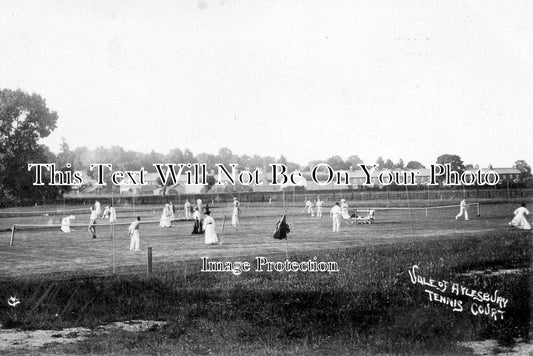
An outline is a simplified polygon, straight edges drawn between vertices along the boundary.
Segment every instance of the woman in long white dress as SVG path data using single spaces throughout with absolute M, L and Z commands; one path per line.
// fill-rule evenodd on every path
M 214 219 L 210 216 L 210 212 L 206 210 L 205 215 L 205 217 L 203 223 L 203 228 L 205 235 L 205 244 L 218 244 L 219 241 L 216 232 L 215 227 L 215 223 Z
M 508 224 L 514 227 L 517 227 L 518 229 L 531 230 L 531 226 L 527 220 L 527 216 L 529 216 L 530 212 L 525 208 L 526 204 L 525 203 L 521 203 L 521 207 L 517 208 L 514 212 L 514 217 L 510 223 Z
M 163 212 L 160 221 L 160 227 L 171 227 L 171 219 L 170 221 L 171 215 L 170 208 L 169 204 L 166 204 L 163 210 Z

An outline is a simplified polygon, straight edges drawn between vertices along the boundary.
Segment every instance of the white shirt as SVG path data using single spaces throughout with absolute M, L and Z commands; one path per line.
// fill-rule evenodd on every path
M 521 215 L 523 216 L 528 215 L 531 213 L 524 207 L 519 207 L 514 211 L 514 215 L 516 216 Z
M 336 205 L 332 207 L 330 211 L 330 215 L 334 217 L 332 218 L 336 218 L 340 216 L 341 214 L 341 208 L 337 205 Z
M 131 236 L 137 229 L 137 232 L 140 224 L 140 221 L 136 220 L 135 221 L 131 223 L 128 229 L 129 235 Z
M 208 224 L 209 225 L 213 225 L 214 228 L 215 226 L 215 220 L 211 216 L 207 216 L 204 218 L 203 225 L 203 229 L 205 230 Z

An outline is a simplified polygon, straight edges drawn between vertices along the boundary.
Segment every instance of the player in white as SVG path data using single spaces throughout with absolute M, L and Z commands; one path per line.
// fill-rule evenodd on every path
M 239 220 L 240 206 L 240 202 L 236 199 L 238 198 L 234 197 L 233 205 L 232 220 L 232 226 L 236 227 L 237 226 L 239 225 Z
M 111 206 L 110 204 L 109 211 L 109 222 L 112 223 L 117 221 L 116 211 L 112 204 Z
M 317 217 L 321 218 L 322 216 L 322 210 L 323 203 L 320 199 L 318 195 L 317 197 L 316 202 L 317 213 Z
M 97 213 L 97 215 L 100 215 L 102 211 L 101 210 L 101 206 L 100 202 L 96 200 L 94 206 L 95 209 Z
M 102 213 L 101 217 L 104 218 L 108 218 L 110 213 L 110 208 L 109 206 L 105 206 L 105 207 Z
M 348 212 L 348 204 L 347 204 L 345 199 L 341 199 L 340 210 L 341 208 L 341 214 L 343 219 L 348 220 L 350 219 L 350 216 Z
M 91 207 L 90 222 L 88 227 L 88 231 L 91 232 L 93 240 L 94 239 L 96 238 L 96 220 L 99 214 L 98 215 L 97 209 L 96 211 L 94 207 Z
M 331 208 L 330 213 L 331 218 L 332 216 L 333 228 L 333 232 L 339 232 L 340 228 L 341 208 L 338 202 L 336 202 L 334 206 Z
M 70 224 L 72 223 L 69 221 L 75 219 L 75 217 L 73 214 L 62 219 L 61 224 L 61 231 L 65 232 L 66 233 L 70 233 L 71 231 Z
M 203 219 L 203 215 L 204 213 L 202 204 L 202 200 L 201 199 L 197 199 L 197 206 L 196 206 L 200 215 L 200 219 Z
M 165 204 L 160 220 L 159 226 L 162 227 L 171 227 L 171 223 L 170 216 L 171 218 L 170 206 L 169 204 Z
M 185 217 L 188 221 L 191 217 L 191 204 L 189 203 L 188 198 L 184 204 L 184 209 Z
M 136 220 L 129 225 L 128 232 L 131 238 L 130 243 L 130 251 L 141 251 L 140 246 L 140 235 L 139 230 L 140 220 L 141 220 L 140 216 L 137 216 Z
M 205 233 L 205 244 L 218 244 L 219 241 L 216 233 L 215 226 L 215 221 L 210 215 L 210 211 L 206 211 L 205 214 L 206 215 L 203 222 L 203 229 Z
M 313 202 L 312 204 L 311 200 L 307 200 L 305 206 L 307 209 L 307 214 L 312 215 L 310 216 L 314 216 Z
M 455 218 L 456 220 L 464 214 L 464 217 L 466 221 L 469 220 L 468 213 L 468 206 L 465 199 L 463 199 L 460 204 L 460 210 L 459 214 L 455 216 Z
M 515 210 L 514 213 L 515 216 L 509 224 L 511 226 L 516 227 L 519 229 L 527 230 L 531 230 L 532 228 L 528 221 L 526 216 L 529 216 L 530 212 L 529 211 L 526 207 L 526 204 L 523 202 L 520 207 Z

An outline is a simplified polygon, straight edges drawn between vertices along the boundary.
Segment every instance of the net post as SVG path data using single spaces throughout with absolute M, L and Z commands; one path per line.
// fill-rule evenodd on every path
M 480 203 L 477 203 L 477 216 L 480 217 Z
M 147 255 L 148 259 L 147 260 L 147 274 L 149 277 L 152 273 L 152 247 L 148 247 L 148 251 Z
M 114 222 L 111 222 L 110 228 L 111 232 L 112 242 L 113 256 L 112 254 L 113 259 L 113 263 L 112 270 L 113 275 L 116 274 L 116 260 L 115 245 L 115 241 L 114 226 Z
M 225 214 L 223 218 L 222 233 L 224 232 L 225 223 L 226 219 L 226 215 Z
M 14 225 L 16 224 L 12 225 L 12 230 L 10 242 L 10 246 L 13 246 L 14 242 L 15 231 L 16 229 L 16 225 Z

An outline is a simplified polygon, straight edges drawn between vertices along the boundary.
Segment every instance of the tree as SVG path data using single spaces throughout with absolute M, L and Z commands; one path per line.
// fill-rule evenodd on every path
M 279 159 L 278 158 L 277 163 L 287 166 L 288 162 L 285 156 L 281 155 Z
M 527 163 L 525 160 L 517 160 L 514 165 L 514 167 L 520 171 L 519 177 L 519 181 L 522 182 L 526 179 L 532 176 L 531 172 L 531 168 Z
M 387 160 L 383 166 L 383 168 L 393 170 L 395 166 L 392 160 L 391 159 L 387 159 Z
M 382 157 L 380 155 L 376 161 L 376 165 L 377 165 L 376 169 L 383 169 L 385 164 L 385 163 Z
M 437 159 L 436 163 L 439 164 L 450 164 L 451 168 L 451 170 L 456 171 L 460 173 L 464 172 L 465 167 L 463 162 L 461 159 L 458 155 L 448 154 L 444 154 L 440 156 Z
M 289 162 L 286 158 L 285 156 L 281 155 L 279 159 L 275 162 L 281 164 L 283 164 L 287 169 L 287 171 L 291 172 L 296 170 L 300 170 L 301 169 L 299 165 L 293 162 Z
M 48 110 L 45 100 L 36 94 L 28 94 L 20 90 L 2 89 L 0 93 L 0 163 L 0 204 L 4 205 L 19 202 L 25 199 L 34 199 L 52 196 L 58 192 L 52 186 L 45 188 L 33 185 L 35 170 L 28 171 L 28 163 L 46 163 L 53 162 L 56 160 L 49 161 L 51 154 L 47 147 L 38 143 L 39 139 L 46 137 L 55 129 L 58 116 L 56 112 Z
M 347 165 L 341 157 L 337 155 L 331 157 L 326 160 L 326 163 L 331 166 L 332 169 L 337 170 L 345 170 L 349 168 L 349 163 L 347 168 Z
M 177 164 L 184 163 L 183 156 L 183 152 L 178 148 L 173 148 L 175 149 L 171 149 L 165 159 L 167 163 L 172 163 Z
M 401 170 L 405 169 L 404 168 L 404 163 L 403 159 L 400 158 L 398 162 L 395 166 L 395 168 L 397 168 Z
M 359 165 L 365 163 L 356 155 L 352 155 L 347 158 L 345 162 L 355 170 L 361 169 Z
M 75 158 L 75 152 L 71 151 L 68 144 L 64 138 L 62 138 L 62 144 L 60 145 L 60 149 L 59 153 L 55 156 L 56 169 L 60 170 L 64 172 L 70 172 L 75 170 L 73 165 Z M 61 187 L 60 194 L 64 194 L 72 189 L 72 185 L 66 185 Z
M 197 163 L 206 164 L 206 166 L 207 172 L 216 171 L 216 164 L 218 163 L 216 160 L 216 156 L 212 154 L 205 153 L 201 153 L 196 156 Z
M 217 158 L 218 163 L 223 163 L 221 164 L 228 165 L 234 163 L 233 155 L 232 151 L 228 148 L 224 147 L 220 149 L 219 148 L 219 152 Z
M 425 169 L 425 166 L 420 163 L 421 162 L 415 161 L 409 161 L 406 166 L 406 169 Z
M 62 143 L 60 146 L 60 150 L 56 157 L 56 168 L 61 169 L 65 169 L 67 168 L 67 164 L 71 164 L 71 169 L 75 159 L 75 154 L 74 152 L 70 150 L 69 146 L 65 139 L 66 138 L 62 138 Z
M 80 147 L 76 147 L 73 152 L 74 158 L 73 166 L 75 170 L 86 171 L 88 171 L 90 163 L 94 162 L 92 155 L 88 148 L 86 146 L 82 146 Z
M 183 153 L 183 157 L 184 161 L 183 163 L 197 163 L 197 162 L 193 154 L 189 149 L 185 149 Z

